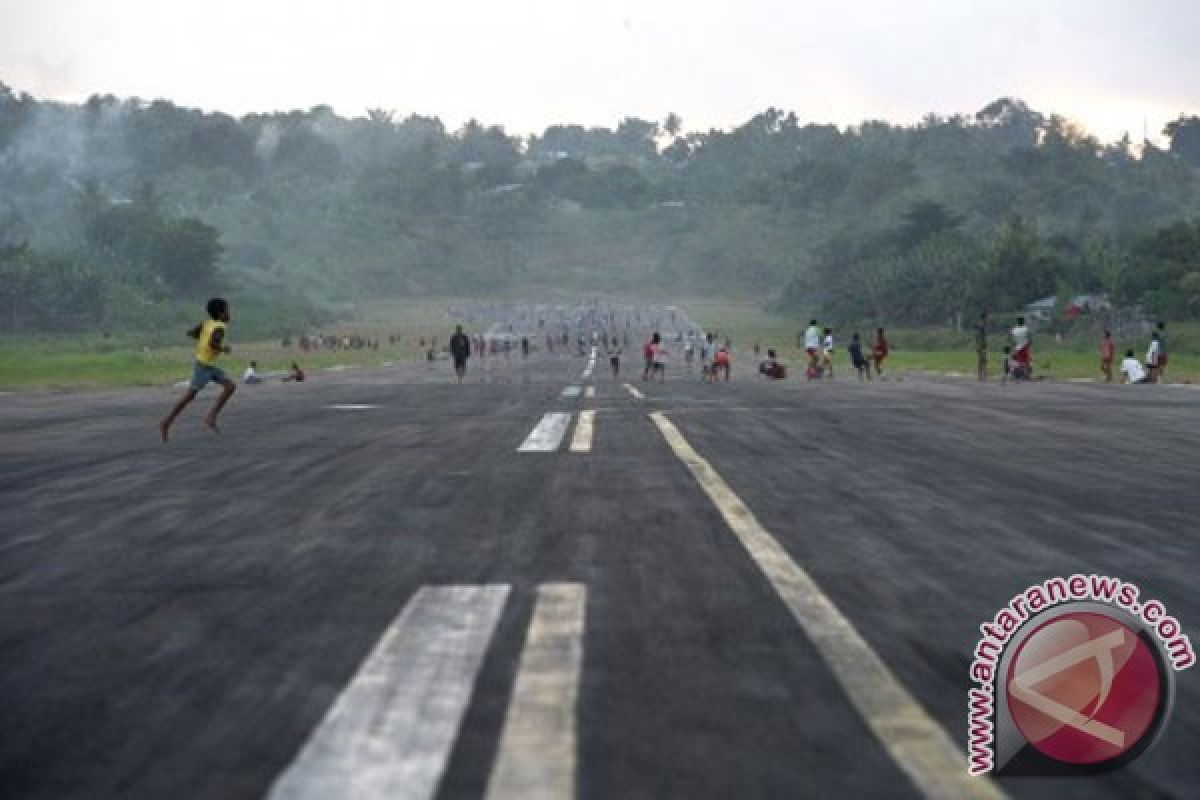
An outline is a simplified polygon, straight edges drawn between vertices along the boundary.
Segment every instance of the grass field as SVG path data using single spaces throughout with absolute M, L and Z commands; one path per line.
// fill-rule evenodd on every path
M 178 346 L 149 346 L 144 342 L 162 339 L 123 334 L 104 339 L 100 334 L 85 336 L 0 337 L 0 389 L 67 388 L 170 385 L 191 376 L 192 344 L 181 329 Z M 222 366 L 232 377 L 239 377 L 251 359 L 257 362 L 260 373 L 286 369 L 294 359 L 307 369 L 344 365 L 368 366 L 421 357 L 420 337 L 438 336 L 440 343 L 447 340 L 454 327 L 446 312 L 447 301 L 431 300 L 420 302 L 392 302 L 372 306 L 355 322 L 323 327 L 323 334 L 355 334 L 380 341 L 380 350 L 344 350 L 301 353 L 297 347 L 283 348 L 280 340 L 244 342 L 238 340 L 236 315 L 230 327 L 229 340 L 234 352 L 222 358 Z M 395 346 L 387 341 L 392 334 L 401 337 Z
M 749 303 L 715 303 L 700 301 L 682 304 L 692 320 L 733 339 L 737 350 L 747 352 L 757 340 L 764 353 L 769 346 L 775 348 L 780 358 L 794 369 L 805 362 L 805 357 L 796 340 L 809 320 L 768 313 Z M 976 360 L 972 335 L 944 329 L 918 329 L 888 328 L 887 335 L 892 350 L 886 368 L 898 370 L 975 374 Z M 1091 337 L 1057 343 L 1053 335 L 1034 335 L 1034 374 L 1053 379 L 1100 378 L 1098 350 L 1099 341 Z M 1171 326 L 1169 382 L 1200 382 L 1200 358 L 1193 343 L 1200 343 L 1200 325 L 1190 323 Z M 991 340 L 989 370 L 998 375 L 1002 365 L 1004 337 L 996 334 Z M 838 357 L 834 369 L 849 369 L 846 347 L 852 330 L 836 330 Z M 1148 336 L 1131 341 L 1117 341 L 1118 361 L 1126 349 L 1133 348 L 1138 358 L 1144 358 Z M 872 331 L 864 327 L 861 331 L 865 343 Z

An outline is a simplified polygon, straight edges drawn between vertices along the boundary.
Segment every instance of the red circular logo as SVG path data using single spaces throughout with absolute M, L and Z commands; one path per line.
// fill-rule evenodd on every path
M 1161 699 L 1159 664 L 1153 652 L 1136 632 L 1115 618 L 1096 612 L 1072 612 L 1056 617 L 1034 630 L 1021 644 L 1009 666 L 1006 690 L 1012 719 L 1026 740 L 1046 756 L 1069 764 L 1096 764 L 1122 756 L 1140 743 L 1154 725 Z

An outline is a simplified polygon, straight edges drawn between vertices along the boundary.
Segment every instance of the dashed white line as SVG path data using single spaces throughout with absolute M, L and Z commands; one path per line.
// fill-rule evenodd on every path
M 375 409 L 381 407 L 374 404 L 332 404 L 325 407 L 329 409 L 341 411 L 357 411 Z
M 593 346 L 591 349 L 589 358 L 586 367 L 581 376 L 581 379 L 587 379 L 591 377 L 596 363 L 597 348 Z
M 489 800 L 568 800 L 575 797 L 578 686 L 583 658 L 583 636 L 585 620 L 586 590 L 583 585 L 566 583 L 541 585 L 523 651 L 495 762 L 486 792 Z
M 596 393 L 595 386 L 587 386 L 585 389 L 584 396 L 587 398 L 594 398 Z
M 483 658 L 509 594 L 508 585 L 422 588 L 394 621 L 287 770 L 277 779 L 268 796 L 274 800 L 308 798 L 319 800 L 333 797 L 425 799 L 434 796 L 454 743 Z
M 581 386 L 568 386 L 561 391 L 561 396 L 566 397 L 572 397 L 579 396 L 581 392 Z
M 518 452 L 551 452 L 557 450 L 566 432 L 572 415 L 566 412 L 550 412 L 545 414 L 518 449 Z
M 829 666 L 849 698 L 888 753 L 923 795 L 932 798 L 1000 798 L 1004 796 L 990 779 L 968 776 L 965 755 L 903 686 L 865 640 L 812 579 L 760 523 L 714 468 L 691 447 L 678 430 L 660 411 L 650 415 L 679 459 L 685 464 Z
M 639 390 L 632 386 L 631 384 L 626 383 L 622 386 L 635 398 L 640 399 L 644 399 L 644 394 Z
M 585 410 L 580 412 L 576 425 L 574 434 L 569 450 L 573 452 L 590 452 L 592 448 L 595 412 L 594 410 Z

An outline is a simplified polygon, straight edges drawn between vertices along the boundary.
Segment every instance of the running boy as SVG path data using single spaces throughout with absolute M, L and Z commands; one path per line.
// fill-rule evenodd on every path
M 857 371 L 860 381 L 864 379 L 871 380 L 871 372 L 870 365 L 863 354 L 860 333 L 854 332 L 850 343 L 848 349 L 852 364 Z
M 160 421 L 159 428 L 163 443 L 168 440 L 170 427 L 179 415 L 209 382 L 219 383 L 223 390 L 211 409 L 204 418 L 204 423 L 215 432 L 219 432 L 217 417 L 236 389 L 236 385 L 216 364 L 219 354 L 231 354 L 231 349 L 225 342 L 226 327 L 231 318 L 227 301 L 222 298 L 211 298 L 206 307 L 210 318 L 187 332 L 188 336 L 197 340 L 194 356 L 193 373 L 188 390 L 176 403 L 167 416 Z

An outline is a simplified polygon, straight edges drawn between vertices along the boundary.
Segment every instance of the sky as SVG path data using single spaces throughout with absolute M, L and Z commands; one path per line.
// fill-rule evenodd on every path
M 369 108 L 438 116 L 453 129 L 472 117 L 522 135 L 559 123 L 614 126 L 625 115 L 660 120 L 673 111 L 690 131 L 733 127 L 770 106 L 795 111 L 802 122 L 848 124 L 872 118 L 910 124 L 928 113 L 973 113 L 1000 96 L 1018 96 L 1039 111 L 1063 114 L 1103 140 L 1115 140 L 1127 131 L 1139 142 L 1145 130 L 1157 141 L 1165 124 L 1183 113 L 1200 114 L 1200 52 L 1193 35 L 1200 27 L 1200 3 L 1188 0 L 879 0 L 812 2 L 805 0 L 591 0 L 473 0 L 0 0 L 0 82 L 42 98 L 76 102 L 96 93 L 156 99 L 238 115 L 327 104 L 343 115 L 360 116 Z

